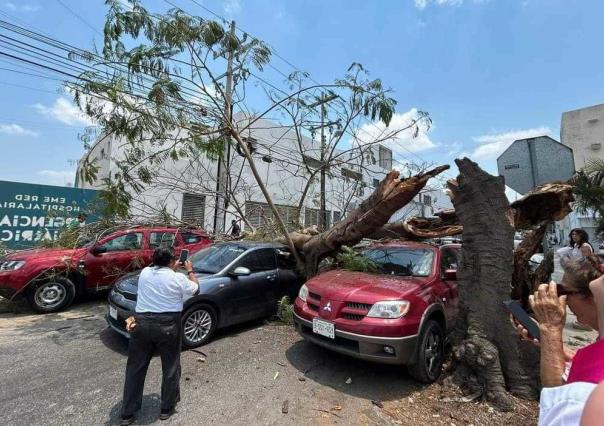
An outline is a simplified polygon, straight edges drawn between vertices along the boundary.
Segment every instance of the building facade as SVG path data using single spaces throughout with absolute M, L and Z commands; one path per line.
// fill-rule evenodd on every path
M 561 142 L 573 149 L 575 168 L 578 172 L 592 159 L 604 160 L 604 104 L 563 112 L 561 122 Z M 565 220 L 560 223 L 562 241 L 568 244 L 568 234 L 572 228 L 583 228 L 589 234 L 590 240 L 594 246 L 602 240 L 595 234 L 596 226 L 592 214 L 584 214 L 573 211 Z
M 234 145 L 228 151 L 228 167 L 224 162 L 220 167 L 227 167 L 226 192 L 227 204 L 220 200 L 217 208 L 217 186 L 218 162 L 203 155 L 175 160 L 168 158 L 153 167 L 153 183 L 140 192 L 131 191 L 133 198 L 130 205 L 131 215 L 143 219 L 156 216 L 160 211 L 178 220 L 213 231 L 216 223 L 226 223 L 223 229 L 216 229 L 217 233 L 229 232 L 231 221 L 236 219 L 243 229 L 274 226 L 274 218 L 249 166 Z M 239 114 L 235 118 L 239 128 L 246 128 L 241 134 L 252 153 L 259 174 L 285 222 L 291 227 L 318 225 L 320 220 L 320 142 L 304 136 L 298 138 L 294 130 L 266 119 L 257 119 Z M 337 222 L 369 196 L 393 166 L 392 151 L 384 145 L 376 144 L 367 146 L 336 150 L 332 153 L 326 177 L 326 227 Z M 106 181 L 119 172 L 117 164 L 127 153 L 127 144 L 123 141 L 101 136 L 80 161 L 78 173 L 86 161 L 94 161 L 99 168 L 96 180 L 91 183 L 80 181 L 76 182 L 77 187 L 89 189 L 102 189 Z M 408 215 L 432 215 L 439 198 L 448 198 L 440 191 L 428 189 L 392 218 L 400 220 Z M 223 216 L 217 221 L 217 215 Z

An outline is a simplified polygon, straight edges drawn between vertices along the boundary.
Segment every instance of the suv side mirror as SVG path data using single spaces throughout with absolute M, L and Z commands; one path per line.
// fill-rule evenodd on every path
M 105 253 L 107 252 L 107 248 L 104 246 L 100 245 L 96 245 L 92 247 L 90 251 L 91 253 L 92 254 L 96 256 L 100 254 Z
M 241 266 L 236 268 L 230 272 L 230 275 L 237 276 L 247 276 L 251 274 L 250 268 L 242 267 Z
M 444 279 L 450 281 L 456 281 L 457 279 L 457 270 L 455 269 L 446 269 L 444 273 Z

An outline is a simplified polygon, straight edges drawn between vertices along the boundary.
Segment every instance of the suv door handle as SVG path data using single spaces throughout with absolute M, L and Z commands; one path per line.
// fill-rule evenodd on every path
M 267 278 L 270 281 L 274 281 L 276 279 L 276 275 L 268 275 Z

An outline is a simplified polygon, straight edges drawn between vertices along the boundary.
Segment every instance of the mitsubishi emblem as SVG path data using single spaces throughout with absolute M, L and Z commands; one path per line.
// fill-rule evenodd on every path
M 329 302 L 324 306 L 323 310 L 331 312 L 332 311 L 331 307 L 331 303 Z

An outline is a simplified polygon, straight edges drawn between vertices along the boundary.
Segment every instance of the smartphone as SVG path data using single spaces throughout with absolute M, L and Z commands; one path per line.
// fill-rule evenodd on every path
M 527 330 L 530 337 L 534 339 L 540 339 L 540 333 L 538 324 L 533 320 L 523 308 L 519 301 L 513 300 L 509 300 L 503 302 L 503 303 L 507 310 L 511 313 L 515 320 L 523 326 Z
M 182 264 L 188 259 L 189 254 L 189 250 L 188 249 L 184 249 L 182 250 L 181 250 L 179 258 L 179 263 Z

